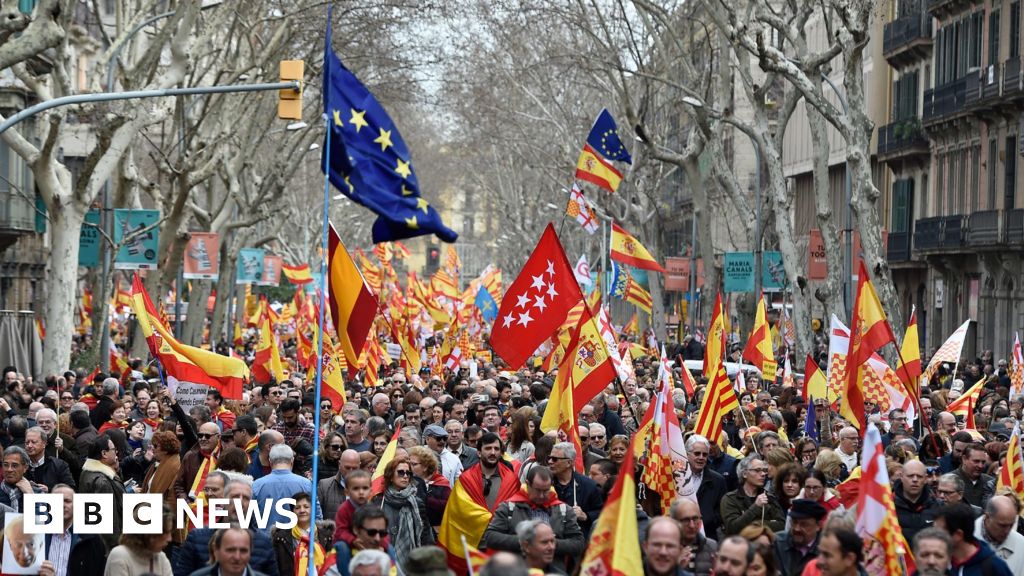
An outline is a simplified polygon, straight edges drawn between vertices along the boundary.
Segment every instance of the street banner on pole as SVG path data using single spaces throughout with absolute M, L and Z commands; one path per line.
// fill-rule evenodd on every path
M 282 256 L 266 254 L 263 260 L 263 265 L 261 275 L 257 285 L 262 286 L 278 286 L 280 282 L 283 260 Z
M 142 210 L 114 209 L 114 230 L 113 239 L 116 245 L 122 245 L 117 254 L 114 264 L 114 269 L 131 270 L 153 270 L 157 268 L 157 257 L 159 230 L 156 225 L 161 215 L 158 210 Z
M 217 280 L 219 275 L 219 257 L 220 239 L 218 233 L 192 233 L 185 250 L 183 262 L 184 271 L 182 276 L 186 279 L 198 279 Z
M 236 284 L 255 284 L 260 280 L 262 275 L 265 251 L 257 248 L 244 248 L 240 250 L 236 268 Z
M 80 267 L 96 268 L 99 264 L 101 233 L 100 235 L 101 216 L 99 210 L 93 209 L 86 213 L 84 222 L 80 232 L 79 263 Z
M 807 277 L 811 280 L 825 280 L 827 277 L 827 265 L 823 238 L 820 230 L 816 229 L 812 229 L 809 236 L 808 251 L 809 251 L 808 258 Z
M 785 287 L 786 281 L 786 275 L 783 265 L 781 252 L 773 251 L 763 252 L 762 269 L 762 285 L 764 290 L 781 290 Z
M 753 252 L 727 252 L 724 256 L 723 273 L 724 291 L 728 293 L 737 292 L 753 292 L 755 287 L 754 256 Z

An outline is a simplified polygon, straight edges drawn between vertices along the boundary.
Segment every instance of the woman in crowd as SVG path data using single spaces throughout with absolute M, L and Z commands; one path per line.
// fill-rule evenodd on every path
M 445 508 L 452 490 L 449 481 L 439 470 L 438 460 L 432 450 L 424 446 L 415 446 L 408 451 L 408 459 L 414 475 L 425 483 L 426 489 L 425 501 L 429 523 L 435 530 L 439 529 Z
M 111 418 L 100 427 L 97 433 L 102 435 L 109 430 L 114 429 L 126 429 L 128 426 L 127 417 L 127 413 L 122 402 L 115 400 L 111 408 Z
M 217 462 L 217 469 L 228 472 L 233 472 L 241 474 L 247 474 L 250 467 L 250 463 L 248 455 L 241 448 L 233 447 L 223 450 L 220 455 Z
M 375 471 L 379 460 L 378 457 L 371 453 L 367 452 L 359 452 L 360 469 L 367 471 L 372 475 Z
M 383 454 L 390 440 L 390 436 L 386 430 L 382 430 L 370 435 L 372 450 L 372 455 L 377 457 L 379 459 Z
M 146 428 L 146 440 L 150 439 L 155 431 L 158 429 L 163 419 L 162 414 L 162 408 L 158 400 L 152 398 L 145 407 L 145 417 L 142 421 Z
M 802 465 L 792 462 L 778 468 L 772 483 L 774 493 L 783 511 L 788 513 L 791 501 L 796 499 L 804 485 L 807 475 L 806 469 Z
M 829 487 L 833 487 L 839 484 L 849 473 L 839 456 L 833 450 L 823 449 L 819 453 L 815 462 L 814 469 L 820 471 L 827 480 L 826 485 Z
M 794 453 L 798 460 L 804 467 L 808 469 L 812 468 L 817 457 L 818 453 L 818 447 L 815 441 L 808 437 L 803 437 L 796 440 Z
M 170 510 L 165 508 L 163 512 L 163 531 L 159 534 L 123 534 L 120 538 L 120 545 L 111 549 L 108 555 L 104 576 L 141 576 L 145 574 L 150 574 L 156 576 L 173 576 L 171 564 L 163 550 L 172 539 L 173 517 Z
M 140 421 L 135 421 L 127 429 L 127 439 L 128 453 L 120 462 L 121 477 L 125 481 L 134 480 L 137 485 L 141 484 L 154 458 L 154 454 L 151 445 L 145 441 L 145 425 Z
M 342 452 L 347 448 L 347 443 L 344 437 L 341 433 L 335 431 L 328 434 L 321 440 L 319 457 L 317 467 L 317 482 L 326 478 L 332 477 L 336 475 L 339 467 L 339 463 Z
M 382 508 L 388 520 L 388 534 L 397 554 L 399 566 L 405 566 L 411 551 L 421 546 L 435 543 L 433 531 L 427 518 L 424 494 L 419 493 L 413 475 L 412 467 L 407 459 L 396 456 L 385 467 L 384 475 L 386 486 L 384 493 L 373 498 L 372 505 Z
M 304 576 L 309 573 L 308 564 L 310 540 L 309 536 L 311 520 L 311 496 L 303 491 L 292 496 L 296 501 L 293 510 L 298 520 L 296 526 L 290 529 L 273 528 L 270 533 L 279 574 L 283 576 Z M 314 545 L 314 555 L 315 573 L 321 576 L 338 576 L 331 540 L 334 530 L 334 522 L 321 521 L 316 524 L 316 541 Z
M 771 548 L 775 540 L 775 533 L 769 527 L 765 526 L 758 521 L 745 527 L 739 532 L 739 536 L 759 546 L 763 545 Z
M 156 431 L 151 440 L 154 462 L 148 469 L 141 485 L 141 492 L 156 494 L 162 494 L 165 506 L 170 510 L 174 510 L 176 505 L 176 497 L 174 487 L 174 483 L 180 469 L 180 442 L 175 434 L 169 431 Z M 172 533 L 171 548 L 180 545 L 184 538 L 184 531 L 173 529 Z
M 830 513 L 834 510 L 844 508 L 838 496 L 829 488 L 827 476 L 820 470 L 816 469 L 812 469 L 808 474 L 803 483 L 803 489 L 797 498 L 815 500 L 824 507 Z
M 627 436 L 623 435 L 616 435 L 611 438 L 608 445 L 608 458 L 617 465 L 621 467 L 629 448 L 629 440 Z
M 774 576 L 778 574 L 772 546 L 761 542 L 754 544 L 755 548 L 754 558 L 751 562 L 745 576 Z
M 535 446 L 530 440 L 533 430 L 533 425 L 532 418 L 536 415 L 536 411 L 530 407 L 523 407 L 514 412 L 511 419 L 510 436 L 507 448 L 507 453 L 512 459 L 521 463 L 527 461 L 533 454 L 535 450 Z

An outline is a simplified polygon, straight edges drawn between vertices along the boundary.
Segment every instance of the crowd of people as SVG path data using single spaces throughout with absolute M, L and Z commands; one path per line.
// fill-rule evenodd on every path
M 426 370 L 409 378 L 395 365 L 383 367 L 379 386 L 365 389 L 357 379 L 346 383 L 347 400 L 342 407 L 314 394 L 313 383 L 295 373 L 285 381 L 248 385 L 241 400 L 228 400 L 211 388 L 202 404 L 182 406 L 152 368 L 135 359 L 127 375 L 70 371 L 37 382 L 8 366 L 2 376 L 3 480 L 0 484 L 0 513 L 21 513 L 27 493 L 61 494 L 65 500 L 63 534 L 47 536 L 40 575 L 289 576 L 307 573 L 310 558 L 317 574 L 367 576 L 466 573 L 466 558 L 453 558 L 439 545 L 455 484 L 478 486 L 490 519 L 476 547 L 491 557 L 477 568 L 477 574 L 579 573 L 593 533 L 658 385 L 659 358 L 634 358 L 635 379 L 611 383 L 579 412 L 579 445 L 540 427 L 555 378 L 532 362 L 518 372 L 481 360 L 472 378 L 466 364 L 441 379 Z M 860 466 L 862 433 L 823 400 L 816 400 L 812 425 L 799 388 L 763 381 L 750 371 L 739 391 L 740 407 L 725 417 L 719 438 L 706 438 L 691 432 L 705 386 L 699 378 L 695 395 L 686 395 L 676 366 L 672 400 L 684 432 L 686 459 L 676 470 L 677 497 L 663 509 L 656 491 L 639 486 L 636 514 L 645 575 L 828 575 L 887 574 L 880 543 L 859 535 L 856 524 L 857 481 L 847 479 Z M 923 388 L 915 421 L 899 408 L 883 413 L 867 402 L 866 419 L 880 428 L 898 523 L 918 575 L 1024 574 L 1024 526 L 1020 493 L 995 486 L 1012 431 L 1021 417 L 1022 398 L 1011 398 L 1006 365 L 987 357 L 939 371 Z M 164 529 L 159 535 L 122 534 L 120 511 L 124 493 L 159 493 L 165 502 Z M 79 534 L 73 530 L 71 499 L 74 494 L 113 494 L 115 529 L 107 535 Z M 220 497 L 228 500 L 227 530 L 173 523 L 177 501 L 198 505 Z M 292 497 L 297 524 L 291 530 L 273 527 L 281 514 L 272 510 L 266 530 L 248 525 L 232 505 L 269 504 Z M 960 391 L 984 380 L 971 428 L 944 408 Z M 692 348 L 689 341 L 674 345 L 679 355 Z M 397 447 L 388 451 L 397 430 Z

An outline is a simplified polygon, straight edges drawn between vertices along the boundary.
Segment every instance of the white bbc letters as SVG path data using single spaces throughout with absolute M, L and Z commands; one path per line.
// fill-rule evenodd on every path
M 161 534 L 163 530 L 162 510 L 164 505 L 162 494 L 125 494 L 123 504 L 123 534 Z
M 114 502 L 113 494 L 75 494 L 73 501 L 73 531 L 78 534 L 110 534 L 115 533 L 113 519 Z
M 59 494 L 25 494 L 23 502 L 24 518 L 24 530 L 26 534 L 61 534 L 63 530 L 63 496 Z

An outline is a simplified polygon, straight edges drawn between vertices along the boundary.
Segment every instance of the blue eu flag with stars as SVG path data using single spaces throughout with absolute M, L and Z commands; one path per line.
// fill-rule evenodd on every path
M 609 161 L 620 161 L 631 165 L 631 157 L 621 140 L 619 136 L 616 122 L 607 109 L 603 109 L 596 119 L 587 139 L 587 144 L 595 151 Z
M 342 63 L 331 46 L 331 26 L 328 18 L 324 63 L 324 112 L 328 120 L 329 144 L 325 141 L 322 166 L 332 185 L 353 201 L 373 211 L 378 217 L 372 228 L 373 243 L 377 243 L 433 234 L 445 242 L 454 242 L 458 235 L 443 223 L 439 214 L 421 195 L 410 153 L 396 126 L 372 93 Z

